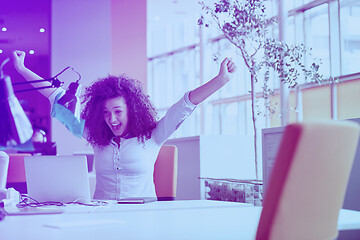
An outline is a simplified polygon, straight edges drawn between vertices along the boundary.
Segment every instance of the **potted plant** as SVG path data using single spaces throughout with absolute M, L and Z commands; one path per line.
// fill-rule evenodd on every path
M 290 45 L 273 37 L 270 33 L 269 29 L 278 23 L 278 18 L 269 14 L 270 10 L 266 7 L 265 3 L 270 1 L 262 0 L 220 0 L 211 6 L 201 2 L 203 14 L 198 21 L 199 25 L 203 25 L 207 27 L 211 24 L 215 23 L 217 27 L 230 42 L 237 47 L 246 67 L 250 74 L 251 90 L 250 89 L 251 98 L 252 118 L 254 134 L 255 165 L 256 179 L 259 179 L 258 174 L 257 137 L 257 127 L 256 120 L 260 113 L 256 105 L 256 97 L 255 86 L 260 83 L 259 79 L 262 78 L 262 92 L 266 107 L 270 113 L 274 113 L 275 109 L 270 104 L 270 95 L 274 95 L 274 90 L 268 84 L 271 74 L 279 78 L 284 84 L 290 88 L 294 88 L 297 84 L 300 78 L 304 78 L 314 82 L 320 82 L 323 76 L 318 73 L 320 61 L 311 57 L 311 49 L 307 48 L 302 44 L 298 45 Z M 311 63 L 305 66 L 304 62 L 307 55 L 311 58 Z

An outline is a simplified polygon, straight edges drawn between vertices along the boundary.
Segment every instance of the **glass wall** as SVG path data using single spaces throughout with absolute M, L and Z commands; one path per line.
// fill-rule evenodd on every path
M 180 128 L 175 137 L 193 136 L 200 134 L 253 134 L 250 94 L 250 75 L 236 47 L 232 44 L 215 28 L 201 28 L 196 24 L 201 12 L 197 14 L 192 13 L 176 18 L 149 24 L 148 33 L 148 56 L 149 62 L 148 91 L 161 115 L 177 100 L 187 91 L 191 90 L 214 77 L 218 72 L 220 61 L 225 57 L 230 57 L 237 63 L 237 70 L 235 78 L 223 88 L 199 106 L 194 115 Z M 360 21 L 360 0 L 292 0 L 287 2 L 288 14 L 286 32 L 286 39 L 289 44 L 295 44 L 304 43 L 308 48 L 312 48 L 312 56 L 321 60 L 320 72 L 324 78 L 332 80 L 319 86 L 307 83 L 304 79 L 300 81 L 299 88 L 291 93 L 289 108 L 290 114 L 289 123 L 309 119 L 322 119 L 337 118 L 339 113 L 343 116 L 355 116 L 359 117 L 356 103 L 357 99 L 341 99 L 347 96 L 347 90 L 354 96 L 352 88 L 339 86 L 349 80 L 357 82 L 360 77 L 360 29 L 357 25 Z M 259 130 L 268 127 L 280 126 L 279 101 L 278 89 L 274 89 L 277 94 L 271 99 L 271 105 L 276 108 L 273 114 L 268 114 L 262 94 L 262 88 L 258 87 L 256 104 L 260 110 L 257 114 L 257 122 Z M 271 77 L 269 83 L 271 87 L 279 88 L 279 80 Z M 267 6 L 272 8 L 272 12 L 277 13 L 276 0 Z M 271 33 L 275 38 L 278 34 L 278 26 L 273 26 Z M 346 115 L 343 109 L 346 101 Z M 311 60 L 306 60 L 306 64 L 310 64 Z
M 340 31 L 341 48 L 342 75 L 357 73 L 359 72 L 360 64 L 360 27 L 358 26 L 360 22 L 360 1 L 356 0 L 340 0 L 340 25 L 341 33 Z
M 322 63 L 320 70 L 320 74 L 327 78 L 330 76 L 330 56 L 329 52 L 330 46 L 330 38 L 329 21 L 328 4 L 323 4 L 316 7 L 310 9 L 304 12 L 304 16 L 305 40 L 305 45 L 312 48 L 312 54 L 318 58 L 320 58 Z M 300 26 L 295 26 L 295 28 L 302 27 Z

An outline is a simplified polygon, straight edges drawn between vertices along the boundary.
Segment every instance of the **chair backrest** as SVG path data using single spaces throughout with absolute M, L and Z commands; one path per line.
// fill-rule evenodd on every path
M 24 158 L 27 156 L 31 156 L 31 154 L 23 153 L 10 153 L 9 156 L 9 165 L 8 169 L 7 182 L 9 183 L 13 183 L 26 182 L 25 167 L 24 162 Z
M 177 181 L 178 152 L 177 147 L 168 145 L 163 145 L 161 148 L 154 166 L 154 181 L 156 193 L 157 197 L 159 201 L 164 200 L 175 200 L 176 195 Z
M 343 204 L 346 188 L 352 165 L 359 137 L 359 125 L 349 121 L 324 121 L 326 122 L 292 124 L 286 127 L 277 155 L 276 160 L 265 196 L 257 232 L 256 239 L 274 239 L 278 240 L 287 239 L 335 239 L 338 233 L 337 227 L 339 212 Z

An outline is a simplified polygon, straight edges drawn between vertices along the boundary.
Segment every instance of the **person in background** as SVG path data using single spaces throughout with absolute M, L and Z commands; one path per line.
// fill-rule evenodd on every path
M 105 200 L 115 200 L 132 197 L 156 197 L 153 175 L 155 161 L 162 145 L 178 128 L 185 119 L 195 110 L 196 106 L 229 82 L 236 69 L 235 65 L 230 59 L 226 58 L 221 63 L 218 75 L 203 85 L 191 91 L 185 93 L 183 97 L 169 108 L 164 117 L 158 120 L 156 112 L 148 96 L 144 93 L 140 81 L 124 76 L 110 76 L 100 79 L 84 90 L 83 101 L 84 107 L 80 117 L 85 120 L 84 129 L 82 136 L 93 146 L 96 175 L 96 186 L 94 199 Z M 42 78 L 25 66 L 25 52 L 16 50 L 13 54 L 13 62 L 16 70 L 28 81 Z M 47 88 L 39 90 L 44 96 L 48 98 L 53 106 L 65 91 L 61 87 L 55 90 Z M 41 87 L 47 84 L 43 82 L 34 82 L 33 87 Z

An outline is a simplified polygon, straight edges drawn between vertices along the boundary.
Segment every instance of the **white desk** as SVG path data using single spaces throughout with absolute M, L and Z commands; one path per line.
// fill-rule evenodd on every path
M 67 207 L 63 214 L 16 216 L 7 216 L 0 224 L 0 239 L 46 239 L 50 240 L 77 239 L 102 239 L 106 240 L 115 239 L 196 239 L 254 239 L 262 207 L 254 207 L 247 204 L 201 200 L 188 201 L 156 202 L 139 205 L 119 205 L 115 204 L 104 207 L 93 207 L 73 206 Z M 341 210 L 339 220 L 339 230 L 360 229 L 360 212 L 345 210 Z M 85 226 L 59 228 L 49 227 L 45 225 L 58 226 L 65 223 L 72 225 L 83 224 Z

